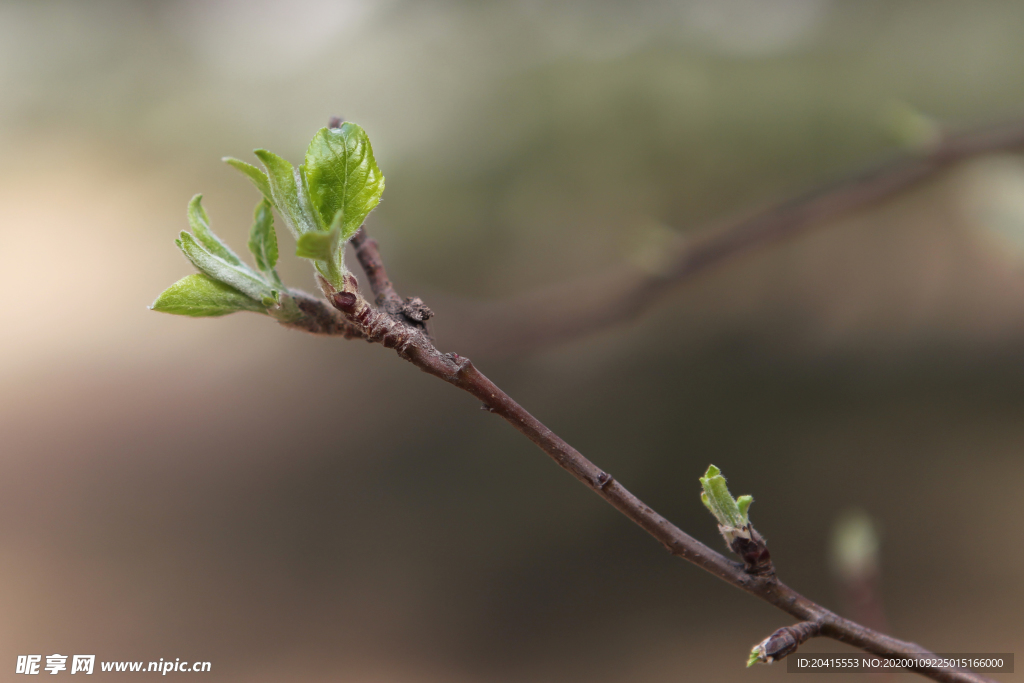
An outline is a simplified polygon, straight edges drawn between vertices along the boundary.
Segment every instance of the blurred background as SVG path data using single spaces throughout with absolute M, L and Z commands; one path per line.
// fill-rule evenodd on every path
M 159 315 L 146 309 L 162 289 L 193 270 L 173 245 L 191 195 L 202 192 L 216 232 L 242 252 L 257 196 L 245 179 L 219 161 L 264 146 L 296 162 L 332 113 L 360 123 L 370 135 L 389 188 L 369 223 L 401 293 L 421 296 L 433 307 L 439 347 L 465 354 L 548 425 L 683 529 L 721 549 L 714 522 L 699 503 L 697 479 L 711 461 L 723 469 L 735 494 L 753 493 L 752 518 L 768 540 L 783 581 L 849 615 L 829 558 L 830 530 L 850 508 L 866 512 L 878 529 L 881 596 L 892 635 L 944 652 L 1014 652 L 1024 639 L 1024 550 L 1017 527 L 1024 502 L 1024 156 L 1001 153 L 970 160 L 901 195 L 734 262 L 681 287 L 634 323 L 528 353 L 481 343 L 481 321 L 519 296 L 619 266 L 660 240 L 682 235 L 905 151 L 896 125 L 910 110 L 956 129 L 1024 117 L 1024 2 L 741 0 L 618 3 L 270 0 L 2 1 L 0 9 L 0 482 L 0 664 L 10 677 L 17 654 L 94 653 L 99 660 L 211 660 L 210 680 L 374 682 L 780 680 L 785 666 L 743 668 L 749 648 L 790 618 L 668 554 L 477 403 L 376 346 L 291 332 L 247 312 L 209 321 Z M 284 281 L 312 292 L 312 275 L 279 223 Z M 842 647 L 813 641 L 807 651 Z

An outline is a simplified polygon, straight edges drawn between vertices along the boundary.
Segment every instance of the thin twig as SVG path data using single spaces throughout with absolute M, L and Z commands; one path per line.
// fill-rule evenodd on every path
M 363 339 L 397 350 L 398 355 L 422 370 L 466 391 L 481 401 L 488 411 L 498 414 L 533 442 L 559 465 L 658 540 L 669 552 L 702 568 L 730 584 L 762 599 L 801 621 L 799 628 L 779 629 L 784 634 L 796 634 L 803 638 L 819 635 L 837 640 L 878 655 L 928 657 L 932 654 L 918 645 L 898 640 L 841 617 L 796 592 L 778 580 L 771 565 L 755 569 L 730 560 L 687 534 L 645 504 L 614 479 L 540 422 L 478 370 L 469 359 L 454 353 L 441 353 L 422 329 L 413 325 L 402 315 L 374 308 L 361 296 L 355 276 L 348 275 L 340 292 L 320 277 L 319 282 L 326 297 Z M 394 291 L 376 245 L 363 234 L 355 249 L 377 299 L 386 301 Z M 923 667 L 914 670 L 934 680 L 955 683 L 979 683 L 992 680 L 972 672 L 942 668 Z
M 460 335 L 468 345 L 494 355 L 522 354 L 636 319 L 678 285 L 734 258 L 798 234 L 805 229 L 885 200 L 966 159 L 991 152 L 1024 148 L 1024 120 L 941 137 L 930 149 L 870 169 L 803 194 L 758 213 L 684 239 L 665 259 L 665 265 L 654 274 L 627 264 L 601 273 L 599 277 L 531 293 L 489 308 Z
M 427 321 L 433 316 L 433 312 L 417 297 L 404 300 L 398 295 L 388 277 L 379 253 L 378 244 L 366 234 L 365 228 L 361 226 L 350 239 L 360 264 L 366 274 L 375 296 L 376 305 L 392 316 L 399 316 L 409 325 L 427 331 Z
M 376 294 L 375 305 L 392 314 L 398 314 L 403 301 L 397 293 L 388 277 L 379 253 L 377 242 L 368 236 L 364 227 L 360 227 L 351 238 L 351 243 L 355 249 L 356 256 L 369 281 L 372 291 Z

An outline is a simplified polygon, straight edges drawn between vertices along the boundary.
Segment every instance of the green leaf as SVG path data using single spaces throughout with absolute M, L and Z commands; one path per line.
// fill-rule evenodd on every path
M 183 278 L 165 290 L 154 302 L 150 309 L 160 312 L 197 317 L 220 316 L 239 311 L 251 311 L 265 313 L 264 307 L 241 292 L 202 273 L 196 273 Z
M 296 255 L 300 257 L 322 261 L 331 262 L 338 250 L 338 246 L 341 241 L 341 230 L 336 227 L 328 232 L 318 232 L 306 233 L 298 238 Z
M 304 173 L 309 186 L 309 196 L 321 229 L 325 230 L 336 224 L 340 224 L 343 241 L 349 239 L 379 202 L 384 189 L 384 177 L 376 163 L 368 136 L 362 128 L 354 123 L 346 122 L 339 128 L 321 128 L 311 142 L 306 153 Z
M 212 278 L 233 287 L 256 301 L 260 301 L 265 297 L 277 298 L 275 293 L 268 284 L 250 271 L 230 263 L 211 253 L 196 241 L 190 233 L 182 231 L 176 243 L 182 251 L 195 267 Z
M 248 246 L 254 256 L 257 266 L 260 270 L 277 279 L 274 269 L 278 259 L 278 247 L 276 234 L 273 223 L 272 204 L 264 198 L 256 207 L 254 211 L 254 222 L 251 228 Z
M 318 230 L 319 226 L 309 203 L 305 188 L 305 178 L 286 160 L 266 150 L 259 149 L 254 152 L 266 168 L 274 204 L 281 213 L 296 239 L 301 235 Z
M 702 502 L 712 513 L 722 527 L 740 529 L 748 524 L 747 510 L 754 499 L 749 496 L 741 496 L 741 503 L 734 499 L 727 488 L 726 481 L 718 468 L 710 464 L 704 477 L 700 478 L 703 490 L 701 497 Z
M 209 218 L 201 204 L 202 194 L 196 194 L 188 204 L 188 220 L 195 239 L 211 253 L 231 264 L 247 268 L 235 253 L 211 231 Z
M 222 161 L 245 174 L 268 201 L 273 203 L 273 196 L 267 175 L 260 169 L 252 165 L 235 158 L 229 157 L 223 157 Z

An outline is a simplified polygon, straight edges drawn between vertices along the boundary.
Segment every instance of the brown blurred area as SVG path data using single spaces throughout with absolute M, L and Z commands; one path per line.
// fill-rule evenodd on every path
M 368 222 L 402 294 L 422 296 L 434 309 L 439 346 L 463 353 L 569 442 L 688 532 L 720 548 L 713 521 L 699 503 L 697 479 L 711 461 L 723 469 L 735 493 L 755 495 L 752 517 L 769 542 L 782 579 L 814 599 L 840 608 L 827 554 L 829 527 L 850 506 L 868 511 L 881 530 L 881 583 L 891 633 L 941 652 L 1014 652 L 1024 639 L 1024 552 L 1017 526 L 1024 502 L 1024 156 L 1005 154 L 975 159 L 904 195 L 733 263 L 683 287 L 635 323 L 529 355 L 492 355 L 472 345 L 475 317 L 503 300 L 621 263 L 653 234 L 686 232 L 902 152 L 888 120 L 907 107 L 959 128 L 1024 115 L 1024 2 L 749 0 L 622 3 L 178 0 L 0 2 L 0 468 L 0 669 L 13 679 L 16 654 L 95 653 L 98 660 L 209 660 L 204 680 L 391 682 L 779 680 L 785 666 L 743 668 L 749 648 L 789 618 L 669 555 L 474 401 L 372 345 L 291 333 L 253 314 L 198 320 L 155 314 L 146 308 L 162 289 L 192 270 L 173 245 L 191 195 L 201 191 L 215 230 L 241 252 L 256 196 L 245 180 L 218 160 L 263 146 L 297 162 L 314 131 L 337 113 L 366 127 L 388 183 L 383 202 Z M 312 291 L 312 275 L 279 225 L 285 282 Z M 807 650 L 836 651 L 840 645 L 812 641 Z

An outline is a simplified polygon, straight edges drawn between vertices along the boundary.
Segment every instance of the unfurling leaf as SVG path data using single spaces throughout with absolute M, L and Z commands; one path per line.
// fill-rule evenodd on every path
M 258 302 L 268 297 L 276 300 L 277 296 L 270 286 L 247 268 L 234 265 L 213 254 L 195 240 L 190 233 L 182 231 L 176 243 L 182 251 L 195 267 L 210 277 L 236 289 Z
M 188 204 L 188 220 L 194 236 L 197 241 L 211 253 L 229 263 L 233 265 L 247 268 L 235 253 L 211 231 L 209 218 L 201 204 L 202 194 L 196 194 Z
M 774 571 L 764 538 L 754 529 L 749 520 L 748 511 L 754 499 L 750 496 L 741 496 L 737 499 L 733 498 L 719 469 L 713 465 L 709 465 L 704 477 L 699 478 L 702 486 L 701 500 L 717 520 L 718 528 L 730 550 L 742 558 L 745 571 L 750 574 L 767 575 Z
M 222 161 L 237 169 L 247 176 L 261 193 L 267 201 L 273 203 L 273 197 L 269 181 L 266 174 L 255 166 L 231 157 L 223 157 Z
M 299 237 L 297 244 L 296 255 L 300 257 L 322 261 L 331 262 L 337 253 L 341 239 L 341 232 L 339 228 L 335 227 L 328 232 L 317 232 L 307 233 Z
M 286 160 L 266 150 L 260 149 L 254 152 L 266 168 L 274 204 L 281 213 L 296 239 L 303 234 L 318 230 L 319 226 L 305 190 L 305 177 Z
M 196 317 L 220 316 L 240 311 L 266 312 L 263 305 L 230 286 L 216 280 L 202 273 L 196 273 L 183 278 L 164 291 L 151 306 L 152 310 L 168 313 Z
M 726 481 L 718 468 L 710 464 L 705 475 L 700 480 L 703 490 L 701 497 L 702 502 L 712 512 L 721 527 L 740 529 L 748 524 L 748 509 L 753 500 L 752 496 L 741 496 L 739 500 L 734 499 L 727 488 Z
M 379 202 L 384 188 L 384 177 L 375 161 L 369 138 L 361 127 L 347 121 L 338 128 L 321 128 L 309 145 L 305 158 L 304 173 L 308 184 L 310 201 L 314 209 L 321 229 L 326 230 L 336 225 L 340 227 L 343 241 L 349 239 Z
M 737 506 L 741 517 L 745 522 L 749 521 L 748 514 L 749 508 L 753 501 L 753 497 L 749 495 L 741 495 L 736 500 Z
M 272 204 L 264 198 L 256 207 L 254 211 L 254 222 L 250 231 L 248 246 L 254 256 L 258 269 L 269 275 L 277 282 L 277 277 L 274 271 L 278 258 L 278 248 L 276 234 L 273 223 Z

